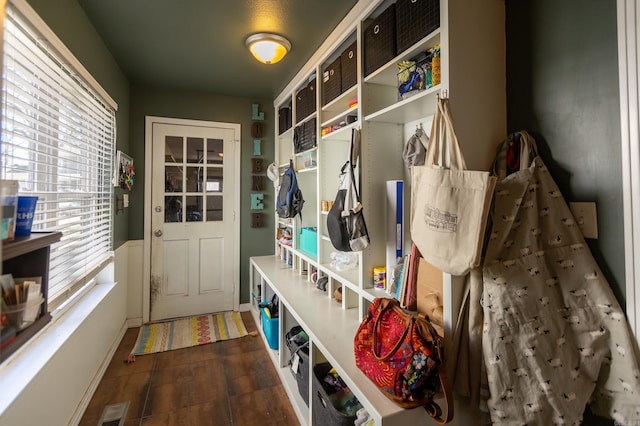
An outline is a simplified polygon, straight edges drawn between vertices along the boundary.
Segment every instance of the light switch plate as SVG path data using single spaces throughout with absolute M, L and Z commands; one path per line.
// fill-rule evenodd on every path
M 576 223 L 581 230 L 585 238 L 596 239 L 598 238 L 596 203 L 594 202 L 571 202 L 569 205 Z

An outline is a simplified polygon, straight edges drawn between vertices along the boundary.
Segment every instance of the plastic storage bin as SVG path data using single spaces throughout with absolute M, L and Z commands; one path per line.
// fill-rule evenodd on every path
M 353 416 L 346 414 L 337 409 L 333 404 L 331 394 L 326 390 L 331 387 L 323 380 L 332 367 L 329 363 L 324 363 L 313 366 L 313 373 L 312 393 L 313 401 L 313 414 L 316 426 L 349 426 L 353 425 L 356 419 L 355 411 L 362 406 L 351 393 L 352 401 L 356 403 L 352 405 Z
M 313 256 L 317 257 L 318 240 L 317 227 L 304 227 L 301 229 L 300 240 L 300 249 L 309 254 Z
M 290 369 L 297 382 L 298 390 L 305 403 L 309 404 L 309 383 L 310 378 L 309 355 L 309 344 L 308 337 L 301 326 L 294 326 L 286 335 L 286 343 L 291 355 Z M 297 354 L 298 359 L 296 367 L 296 371 L 294 371 L 294 358 Z
M 268 317 L 264 308 L 260 308 L 261 315 L 262 321 L 262 328 L 270 348 L 276 350 L 279 348 L 278 336 L 279 322 L 279 318 L 270 318 Z

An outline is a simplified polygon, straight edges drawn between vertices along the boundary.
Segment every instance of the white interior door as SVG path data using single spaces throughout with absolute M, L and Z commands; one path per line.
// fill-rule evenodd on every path
M 150 292 L 150 317 L 151 321 L 231 310 L 234 308 L 234 255 L 235 251 L 234 231 L 235 181 L 235 140 L 239 138 L 239 126 L 221 123 L 209 123 L 205 125 L 152 123 L 151 231 Z

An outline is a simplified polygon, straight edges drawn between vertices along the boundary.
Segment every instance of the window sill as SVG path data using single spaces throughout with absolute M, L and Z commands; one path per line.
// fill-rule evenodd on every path
M 63 346 L 91 313 L 110 293 L 116 287 L 116 283 L 91 285 L 72 305 L 67 306 L 63 312 L 54 313 L 51 322 L 48 324 L 0 365 L 0 386 L 3 390 L 0 394 L 0 416 L 13 403 Z

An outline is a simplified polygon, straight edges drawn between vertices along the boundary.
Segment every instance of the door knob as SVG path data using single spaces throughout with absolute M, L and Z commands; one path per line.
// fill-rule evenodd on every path
M 159 229 L 158 229 L 154 231 L 154 235 L 157 237 L 161 237 L 163 235 L 163 231 Z

